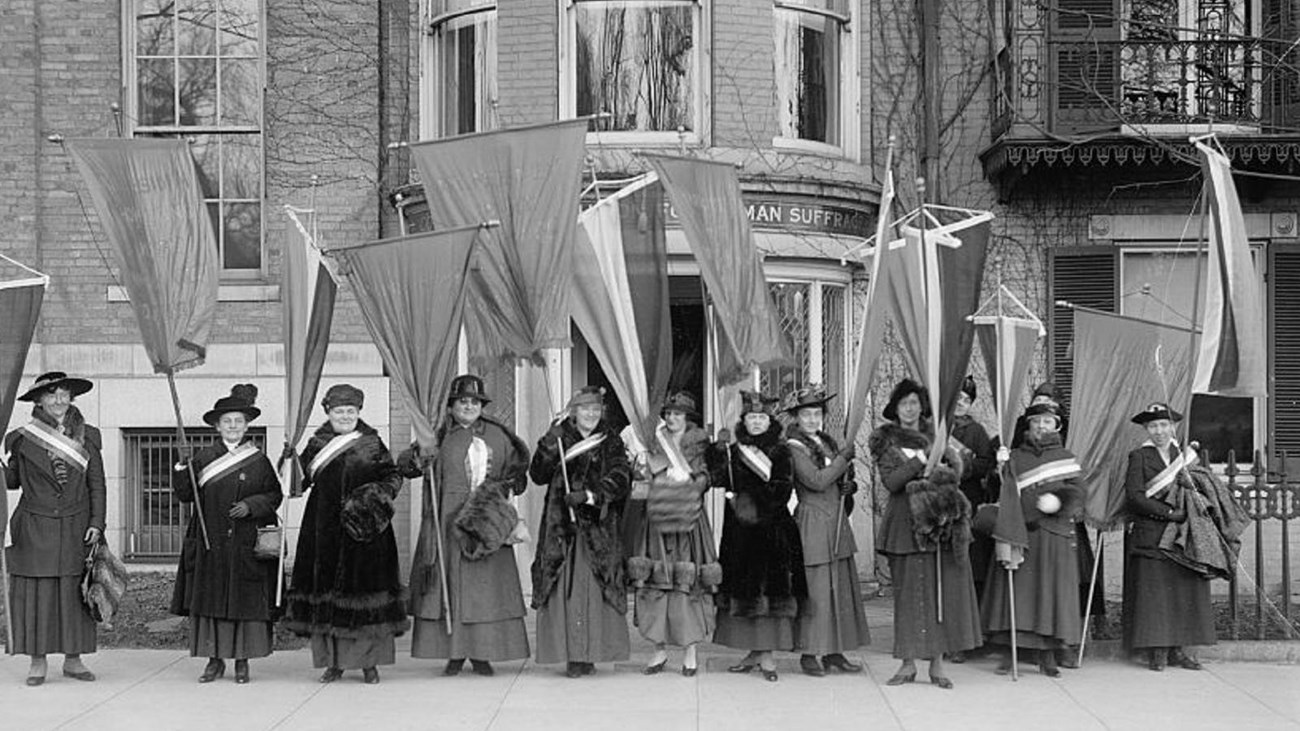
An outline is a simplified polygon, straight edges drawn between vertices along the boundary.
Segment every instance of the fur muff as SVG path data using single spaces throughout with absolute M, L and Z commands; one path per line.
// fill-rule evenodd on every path
M 946 549 L 956 545 L 964 545 L 970 542 L 969 524 L 970 510 L 969 502 L 957 487 L 958 482 L 957 473 L 952 469 L 941 465 L 934 470 L 929 477 L 911 481 L 906 487 L 912 518 L 914 536 L 919 548 L 926 551 L 933 550 L 941 546 Z
M 460 541 L 462 555 L 469 560 L 479 560 L 492 554 L 505 545 L 518 521 L 517 511 L 504 497 L 501 487 L 492 481 L 488 481 L 471 493 L 454 520 L 454 526 Z
M 386 530 L 395 514 L 393 503 L 386 486 L 379 483 L 372 482 L 364 484 L 353 491 L 345 498 L 340 513 L 340 520 L 344 529 L 353 540 L 359 543 L 368 543 Z
M 645 586 L 647 580 L 651 577 L 652 567 L 654 562 L 648 557 L 644 556 L 632 556 L 627 559 L 627 575 L 632 584 L 636 589 Z
M 129 575 L 123 562 L 101 541 L 94 551 L 90 566 L 82 579 L 81 590 L 82 598 L 89 610 L 92 617 L 107 628 L 111 628 L 112 620 L 126 591 Z
M 699 568 L 699 577 L 701 585 L 707 590 L 713 590 L 718 588 L 722 584 L 723 573 L 721 564 L 716 561 L 701 564 Z

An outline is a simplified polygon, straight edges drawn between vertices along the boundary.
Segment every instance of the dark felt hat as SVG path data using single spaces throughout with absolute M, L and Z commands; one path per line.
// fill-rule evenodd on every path
M 740 415 L 742 418 L 746 415 L 752 413 L 759 413 L 767 415 L 772 415 L 777 399 L 766 396 L 758 392 L 745 390 L 740 390 L 741 402 Z
M 921 402 L 922 418 L 927 418 L 931 416 L 928 390 L 918 382 L 910 378 L 903 378 L 894 388 L 886 405 L 882 411 L 882 415 L 886 420 L 897 422 L 898 418 L 897 408 L 900 402 L 909 395 L 916 394 Z
M 814 407 L 825 409 L 827 403 L 834 398 L 837 394 L 828 393 L 823 385 L 817 384 L 811 384 L 792 392 L 787 398 L 783 410 L 788 413 L 794 413 L 803 408 Z
M 486 392 L 482 378 L 472 374 L 463 374 L 454 378 L 451 385 L 447 401 L 449 405 L 456 400 L 463 398 L 475 398 L 483 404 L 491 403 L 491 399 Z
M 67 388 L 74 398 L 91 390 L 94 386 L 89 380 L 68 376 L 65 372 L 57 371 L 50 371 L 39 376 L 28 390 L 17 398 L 21 401 L 36 402 L 45 392 L 60 388 Z
M 599 386 L 588 385 L 582 387 L 573 393 L 567 405 L 568 410 L 581 406 L 588 405 L 603 405 L 604 401 L 605 389 Z
M 1140 425 L 1144 425 L 1152 421 L 1163 419 L 1173 422 L 1177 422 L 1182 420 L 1183 416 L 1182 414 L 1169 408 L 1168 404 L 1157 402 L 1149 405 L 1131 418 L 1132 423 Z
M 1025 410 L 1022 417 L 1027 423 L 1030 418 L 1036 416 L 1050 416 L 1054 418 L 1058 426 L 1062 423 L 1062 419 L 1059 406 L 1053 402 L 1047 402 L 1029 405 Z
M 1059 403 L 1061 401 L 1058 388 L 1052 381 L 1047 381 L 1038 385 L 1031 394 L 1031 401 L 1037 397 L 1045 397 L 1054 402 Z
M 322 406 L 327 412 L 331 409 L 338 406 L 354 406 L 359 409 L 363 407 L 364 401 L 364 393 L 359 389 L 348 384 L 337 384 L 330 387 L 321 402 Z
M 679 391 L 670 395 L 665 401 L 660 411 L 660 416 L 669 411 L 677 411 L 685 414 L 688 416 L 698 416 L 697 406 L 696 401 L 692 395 L 684 391 Z
M 238 384 L 232 387 L 230 395 L 218 399 L 211 410 L 205 413 L 203 417 L 204 422 L 215 427 L 223 414 L 234 412 L 242 412 L 248 421 L 256 419 L 261 413 L 260 409 L 254 405 L 259 391 L 254 384 Z

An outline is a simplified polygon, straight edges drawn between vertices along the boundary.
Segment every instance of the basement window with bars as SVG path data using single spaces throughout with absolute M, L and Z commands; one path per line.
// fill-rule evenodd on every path
M 124 487 L 125 523 L 127 542 L 124 558 L 131 561 L 175 560 L 180 556 L 185 532 L 192 514 L 192 505 L 179 502 L 172 493 L 171 482 L 174 464 L 178 461 L 180 453 L 178 436 L 175 428 L 123 428 L 126 473 Z M 185 434 L 191 448 L 196 450 L 216 442 L 220 437 L 214 429 L 204 428 L 186 428 Z M 266 432 L 264 427 L 249 428 L 248 435 L 261 450 L 265 448 Z

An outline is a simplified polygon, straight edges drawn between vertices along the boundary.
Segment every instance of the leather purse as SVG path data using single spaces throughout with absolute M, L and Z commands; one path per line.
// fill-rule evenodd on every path
M 271 561 L 280 559 L 282 549 L 287 548 L 283 542 L 283 526 L 276 515 L 276 524 L 258 527 L 257 534 L 253 549 L 253 554 L 256 559 Z

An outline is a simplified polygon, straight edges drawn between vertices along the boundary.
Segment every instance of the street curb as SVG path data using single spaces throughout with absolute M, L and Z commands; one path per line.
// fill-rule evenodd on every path
M 1196 646 L 1193 653 L 1197 659 L 1218 662 L 1254 662 L 1276 664 L 1300 664 L 1300 640 L 1265 640 L 1261 641 L 1239 640 L 1224 640 L 1214 645 Z M 1127 657 L 1121 641 L 1117 640 L 1089 641 L 1085 650 L 1085 659 L 1123 660 Z

